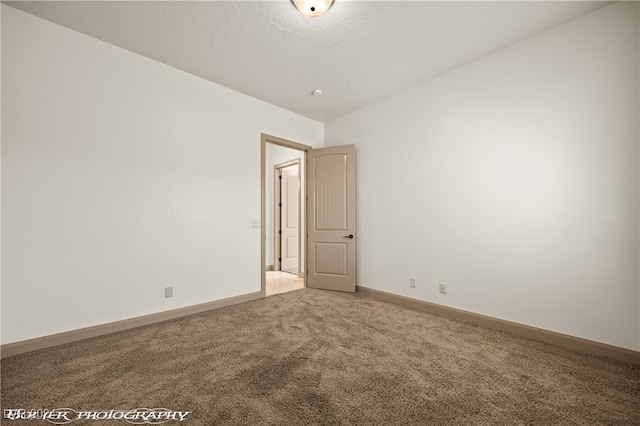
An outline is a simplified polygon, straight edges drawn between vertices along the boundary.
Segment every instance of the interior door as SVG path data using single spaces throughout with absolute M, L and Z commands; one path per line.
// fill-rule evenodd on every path
M 353 144 L 333 147 L 307 150 L 307 224 L 307 287 L 351 292 L 355 292 L 356 275 L 355 192 L 355 149 Z
M 281 224 L 280 222 L 281 242 L 280 246 L 281 256 L 281 261 L 280 270 L 298 275 L 299 246 L 299 232 L 300 198 L 300 188 L 298 172 L 298 165 L 294 165 L 281 170 L 280 181 L 281 189 L 280 193 L 281 197 L 280 212 Z

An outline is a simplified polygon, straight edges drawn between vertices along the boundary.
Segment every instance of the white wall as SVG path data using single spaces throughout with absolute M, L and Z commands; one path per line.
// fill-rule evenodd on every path
M 638 3 L 616 3 L 463 67 L 373 105 L 327 123 L 325 130 L 325 145 L 356 143 L 357 161 L 358 283 L 364 286 L 631 349 L 640 350 L 639 267 L 639 82 Z M 448 295 L 438 293 L 438 282 L 448 283 Z M 417 277 L 417 289 L 409 288 L 409 277 Z
M 2 344 L 260 291 L 260 231 L 252 228 L 252 220 L 260 219 L 260 132 L 315 146 L 323 145 L 323 125 L 140 56 L 2 5 Z M 163 287 L 174 286 L 174 298 L 165 299 Z
M 266 217 L 264 226 L 266 231 L 265 262 L 266 266 L 274 265 L 274 178 L 274 166 L 297 159 L 300 159 L 301 200 L 305 200 L 305 175 L 304 152 L 273 144 L 267 143 L 265 155 L 266 159 L 265 177 Z M 305 203 L 301 201 L 301 212 L 300 223 L 301 229 L 305 229 Z M 300 244 L 303 249 L 300 270 L 305 271 L 304 257 L 304 248 L 305 236 L 302 231 Z

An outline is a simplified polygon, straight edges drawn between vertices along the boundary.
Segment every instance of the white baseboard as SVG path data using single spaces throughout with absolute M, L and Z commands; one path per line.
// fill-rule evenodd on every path
M 412 308 L 429 312 L 480 325 L 485 327 L 507 332 L 553 344 L 586 353 L 604 356 L 635 365 L 640 365 L 640 352 L 594 341 L 512 322 L 420 300 L 394 294 L 357 285 L 357 291 L 365 295 Z
M 0 349 L 1 358 L 5 358 L 19 354 L 94 337 L 177 318 L 237 304 L 248 302 L 262 298 L 261 291 L 247 294 L 167 311 L 138 317 L 114 322 L 31 339 L 2 345 Z

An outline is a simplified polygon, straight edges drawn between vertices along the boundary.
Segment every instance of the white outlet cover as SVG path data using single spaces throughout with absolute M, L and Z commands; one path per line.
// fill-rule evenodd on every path
M 252 228 L 259 228 L 261 227 L 260 220 L 253 220 L 252 223 Z

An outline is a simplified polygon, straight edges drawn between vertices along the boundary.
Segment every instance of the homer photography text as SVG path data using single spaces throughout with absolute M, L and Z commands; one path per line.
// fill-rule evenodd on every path
M 20 408 L 16 409 L 4 409 L 4 419 L 13 420 L 44 420 L 52 424 L 58 425 L 67 424 L 77 420 L 122 420 L 132 424 L 141 425 L 156 424 L 160 424 L 172 421 L 177 421 L 181 422 L 185 420 L 190 411 L 175 411 L 164 408 L 138 408 L 127 410 L 119 410 L 115 409 L 107 410 L 77 410 L 69 408 L 45 409 L 27 409 Z

